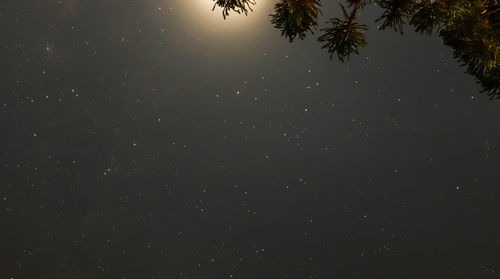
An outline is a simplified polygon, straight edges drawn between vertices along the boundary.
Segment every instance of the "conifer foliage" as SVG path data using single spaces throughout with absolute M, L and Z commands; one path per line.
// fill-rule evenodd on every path
M 334 18 L 330 19 L 331 26 L 321 29 L 324 33 L 323 35 L 319 37 L 318 41 L 327 43 L 321 48 L 327 48 L 330 55 L 331 60 L 333 56 L 336 53 L 339 60 L 343 62 L 346 57 L 348 59 L 352 53 L 359 54 L 358 47 L 367 45 L 366 37 L 360 30 L 368 30 L 367 26 L 356 22 L 356 12 L 361 7 L 362 1 L 359 1 L 353 10 L 349 14 L 342 3 L 339 3 L 345 19 Z
M 256 5 L 255 0 L 212 0 L 215 2 L 213 7 L 212 10 L 213 10 L 218 6 L 222 8 L 223 9 L 222 14 L 224 18 L 224 19 L 229 15 L 229 11 L 233 11 L 239 14 L 243 12 L 246 16 L 248 14 L 249 10 L 252 11 L 252 5 Z
M 288 38 L 291 43 L 296 37 L 298 37 L 303 40 L 307 32 L 313 33 L 313 30 L 318 26 L 318 17 L 320 13 L 320 0 L 280 0 L 275 6 L 275 12 L 271 15 L 272 19 L 271 21 L 277 29 L 281 29 L 281 35 Z
M 380 29 L 392 29 L 403 34 L 405 23 L 409 23 L 417 32 L 430 35 L 436 34 L 442 38 L 444 44 L 452 48 L 456 59 L 466 68 L 466 72 L 474 76 L 485 92 L 491 99 L 500 98 L 500 67 L 498 60 L 500 49 L 500 0 L 344 0 L 346 6 L 339 2 L 342 14 L 341 18 L 333 17 L 327 22 L 328 26 L 320 29 L 322 33 L 317 40 L 323 44 L 322 48 L 327 49 L 331 59 L 336 56 L 341 62 L 347 61 L 352 54 L 359 54 L 359 48 L 368 45 L 364 33 L 369 27 L 358 22 L 356 16 L 360 10 L 369 5 L 375 4 L 384 10 L 381 15 L 376 21 L 381 21 Z M 271 15 L 271 21 L 276 28 L 280 30 L 282 35 L 291 42 L 296 38 L 304 39 L 308 32 L 312 34 L 317 27 L 321 4 L 321 0 L 278 0 Z M 230 11 L 247 14 L 257 0 L 215 0 L 214 9 L 217 5 L 223 8 L 223 17 L 228 16 Z

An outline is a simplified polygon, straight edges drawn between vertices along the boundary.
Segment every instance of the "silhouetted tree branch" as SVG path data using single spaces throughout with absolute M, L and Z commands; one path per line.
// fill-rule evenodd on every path
M 233 11 L 239 13 L 237 14 L 243 13 L 246 15 L 248 14 L 248 10 L 253 11 L 251 7 L 251 6 L 256 4 L 254 0 L 213 0 L 215 3 L 212 9 L 213 11 L 217 5 L 223 9 L 222 15 L 223 14 L 224 19 L 229 15 L 229 11 Z
M 320 0 L 280 0 L 275 6 L 274 13 L 271 15 L 272 19 L 271 21 L 277 29 L 281 29 L 281 35 L 288 38 L 291 43 L 296 37 L 298 37 L 303 40 L 307 32 L 313 33 L 313 30 L 317 28 L 318 17 L 320 13 Z
M 474 76 L 482 87 L 482 91 L 492 98 L 500 98 L 500 66 L 497 59 L 500 51 L 500 0 L 344 0 L 348 7 L 353 8 L 349 13 L 341 2 L 340 7 L 343 17 L 339 18 L 333 17 L 326 23 L 330 25 L 319 30 L 323 33 L 317 40 L 325 44 L 321 47 L 328 50 L 331 60 L 335 55 L 342 63 L 353 54 L 359 54 L 359 48 L 367 45 L 367 40 L 363 32 L 367 30 L 367 26 L 356 21 L 356 14 L 367 5 L 376 4 L 383 9 L 383 14 L 375 21 L 382 21 L 380 29 L 390 28 L 398 32 L 403 33 L 405 22 L 409 23 L 418 33 L 437 34 L 443 39 L 444 44 L 452 48 L 455 58 L 466 68 L 466 72 Z M 321 4 L 321 0 L 278 0 L 271 15 L 271 21 L 275 28 L 279 29 L 282 35 L 291 42 L 296 38 L 304 39 L 308 32 L 312 34 L 317 27 Z M 231 11 L 247 14 L 257 0 L 215 0 L 214 9 L 217 5 L 223 8 L 224 19 Z
M 344 6 L 340 3 L 339 3 L 345 19 L 333 18 L 329 20 L 332 26 L 321 29 L 324 33 L 323 35 L 319 37 L 318 41 L 327 43 L 321 48 L 327 48 L 331 59 L 335 53 L 340 61 L 344 62 L 344 59 L 349 59 L 349 56 L 354 53 L 359 54 L 358 48 L 361 46 L 366 46 L 367 44 L 366 37 L 359 30 L 367 30 L 368 26 L 355 22 L 357 10 L 364 4 L 364 0 L 359 0 L 355 7 L 353 9 L 349 15 Z

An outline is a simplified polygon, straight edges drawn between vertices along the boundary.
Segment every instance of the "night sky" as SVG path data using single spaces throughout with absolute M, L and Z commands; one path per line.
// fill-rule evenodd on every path
M 0 4 L 0 147 L 0 279 L 49 278 L 245 278 L 500 278 L 500 102 L 490 100 L 437 36 L 418 35 L 409 27 L 404 34 L 378 30 L 375 20 L 383 10 L 371 6 L 361 12 L 359 19 L 371 27 L 366 33 L 369 45 L 344 64 L 330 57 L 317 41 L 318 33 L 290 44 L 269 21 L 275 1 L 260 0 L 248 16 L 231 14 L 225 22 L 210 0 L 3 0 Z M 341 13 L 337 1 L 323 1 L 322 22 Z

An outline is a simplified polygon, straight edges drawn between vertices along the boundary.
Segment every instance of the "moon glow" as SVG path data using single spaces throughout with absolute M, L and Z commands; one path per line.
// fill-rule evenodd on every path
M 215 6 L 214 10 L 214 1 L 210 0 L 187 0 L 183 2 L 183 9 L 185 9 L 191 19 L 191 24 L 196 25 L 199 27 L 207 28 L 211 31 L 219 32 L 227 32 L 232 33 L 253 30 L 261 25 L 269 23 L 268 17 L 271 11 L 272 1 L 258 1 L 257 4 L 252 6 L 253 11 L 249 11 L 248 15 L 231 11 L 229 15 L 224 20 L 222 13 L 222 8 Z

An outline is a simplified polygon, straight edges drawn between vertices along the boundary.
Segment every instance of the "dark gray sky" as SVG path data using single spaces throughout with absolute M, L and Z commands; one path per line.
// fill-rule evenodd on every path
M 404 36 L 390 31 L 379 31 L 374 21 L 382 11 L 375 6 L 362 11 L 360 19 L 371 27 L 367 34 L 369 45 L 347 63 L 334 62 L 316 41 L 317 35 L 289 44 L 268 21 L 274 1 L 259 0 L 254 13 L 246 17 L 233 14 L 224 22 L 219 9 L 212 13 L 210 0 L 144 0 L 140 1 L 42 0 L 5 0 L 0 3 L 1 90 L 0 99 L 0 278 L 448 278 L 497 278 L 500 268 L 500 129 L 500 104 L 479 93 L 480 87 L 461 68 L 438 37 L 421 36 L 408 27 Z M 341 14 L 336 1 L 323 1 L 323 21 Z

